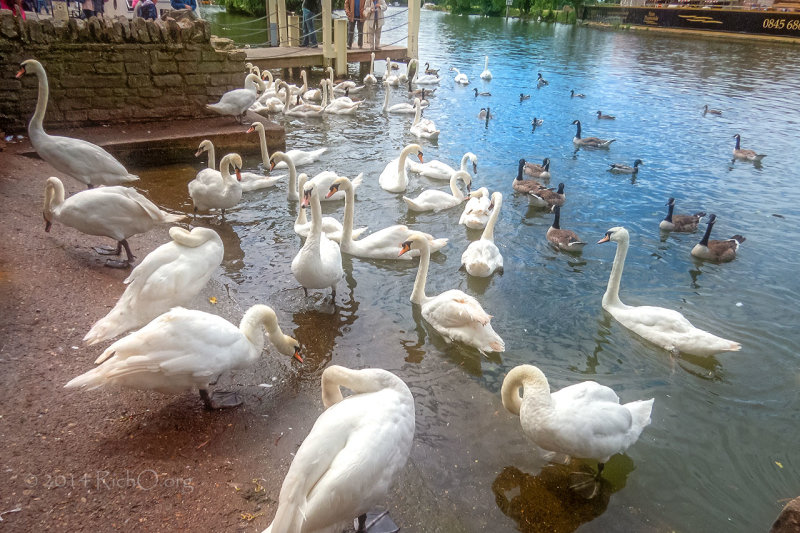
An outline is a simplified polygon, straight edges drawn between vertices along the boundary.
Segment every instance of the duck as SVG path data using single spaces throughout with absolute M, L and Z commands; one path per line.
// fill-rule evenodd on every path
M 598 119 L 611 120 L 615 120 L 615 116 L 603 114 L 599 109 L 596 113 Z
M 374 67 L 375 53 L 371 52 L 370 66 L 368 74 L 364 77 L 363 82 L 366 85 L 376 84 L 377 80 L 374 74 Z
M 95 361 L 96 367 L 68 382 L 65 387 L 91 390 L 109 385 L 172 394 L 198 389 L 206 408 L 210 410 L 239 406 L 244 400 L 236 393 L 219 391 L 209 394 L 210 387 L 225 372 L 249 367 L 259 359 L 265 345 L 261 327 L 265 328 L 271 343 L 282 354 L 294 357 L 302 362 L 299 342 L 281 332 L 274 309 L 258 303 L 246 311 L 238 328 L 222 317 L 201 311 L 176 307 L 154 319 L 142 328 L 114 342 Z
M 481 109 L 478 114 L 477 117 L 482 120 L 487 120 L 492 118 L 496 115 L 490 113 L 490 108 L 488 107 L 486 108 L 481 108 Z
M 629 245 L 629 232 L 623 227 L 613 227 L 608 230 L 605 235 L 598 243 L 613 242 L 617 243 L 617 249 L 607 287 L 602 300 L 602 307 L 611 314 L 614 319 L 634 333 L 673 354 L 684 353 L 700 356 L 709 356 L 723 352 L 741 350 L 741 345 L 737 342 L 725 339 L 693 326 L 682 314 L 676 311 L 659 307 L 647 306 L 629 306 L 622 303 L 619 297 L 620 282 Z
M 713 115 L 720 116 L 722 115 L 722 111 L 715 109 L 713 109 L 709 108 L 707 104 L 705 105 L 704 106 L 704 115 L 709 114 Z
M 121 185 L 140 179 L 135 175 L 129 173 L 123 165 L 103 148 L 84 140 L 68 137 L 48 135 L 42 127 L 49 96 L 49 86 L 46 71 L 39 61 L 31 59 L 22 62 L 16 78 L 20 78 L 27 73 L 33 73 L 38 79 L 38 94 L 35 111 L 28 125 L 28 132 L 31 144 L 39 156 L 59 173 L 73 178 L 91 188 L 102 185 Z
M 385 88 L 384 103 L 382 110 L 385 114 L 387 112 L 395 114 L 416 114 L 416 105 L 405 102 L 394 104 L 389 107 L 390 91 L 391 86 L 388 81 L 384 80 L 383 84 Z
M 633 166 L 629 166 L 621 163 L 611 163 L 608 171 L 616 174 L 637 174 L 639 170 L 639 165 L 643 164 L 642 159 L 635 159 Z
M 125 261 L 108 260 L 105 265 L 115 268 L 128 268 L 132 263 L 134 258 L 127 240 L 131 236 L 146 232 L 158 225 L 178 222 L 184 219 L 186 215 L 175 215 L 164 212 L 148 199 L 132 188 L 121 186 L 107 186 L 84 190 L 65 199 L 65 189 L 60 179 L 56 177 L 51 177 L 46 180 L 43 214 L 46 232 L 50 231 L 54 220 L 88 235 L 103 236 L 114 239 L 117 243 L 116 249 L 94 247 L 98 253 L 105 255 L 119 255 L 124 247 L 127 257 Z
M 684 232 L 692 232 L 696 230 L 699 222 L 706 214 L 705 212 L 698 212 L 692 215 L 674 215 L 675 201 L 675 197 L 670 197 L 665 205 L 669 207 L 666 217 L 661 221 L 659 226 L 661 230 L 665 231 Z
M 543 119 L 535 117 L 532 118 L 531 124 L 534 129 L 539 126 L 543 125 Z
M 440 69 L 434 69 L 430 68 L 430 65 L 427 61 L 425 64 L 425 69 L 424 71 L 426 75 L 431 75 L 438 76 L 439 70 Z
M 463 253 L 461 259 L 461 265 L 469 275 L 477 277 L 489 277 L 497 270 L 503 271 L 503 257 L 494 241 L 494 228 L 498 219 L 502 202 L 502 193 L 494 192 L 491 196 L 491 202 L 489 208 L 491 214 L 479 240 L 471 242 Z
M 341 242 L 343 226 L 337 219 L 327 216 L 322 216 L 322 230 L 329 239 L 337 243 Z M 294 223 L 294 229 L 297 234 L 303 238 L 307 238 L 311 229 L 311 222 L 307 220 L 306 212 L 306 208 L 301 205 L 298 209 L 298 214 Z M 308 179 L 307 174 L 302 173 L 296 177 L 299 190 L 303 190 Z M 367 228 L 363 227 L 354 229 L 352 233 L 354 238 L 358 238 Z
M 503 381 L 501 389 L 501 399 L 506 410 L 519 417 L 523 432 L 532 443 L 541 449 L 560 454 L 598 461 L 598 473 L 580 482 L 587 474 L 576 472 L 571 476 L 574 480 L 571 487 L 590 499 L 597 495 L 604 466 L 613 455 L 624 452 L 638 440 L 642 432 L 651 422 L 651 415 L 654 399 L 635 401 L 620 405 L 620 399 L 612 389 L 592 381 L 585 381 L 551 392 L 547 378 L 540 369 L 532 365 L 520 365 L 508 372 Z
M 570 91 L 571 93 L 571 98 L 576 98 L 574 97 L 581 98 L 585 98 L 585 94 L 579 93 L 575 93 L 574 89 Z
M 546 157 L 543 160 L 541 165 L 533 163 L 525 162 L 524 167 L 524 173 L 535 178 L 546 180 L 549 180 L 551 176 L 549 171 L 550 167 L 550 159 Z
M 528 194 L 529 204 L 536 207 L 544 207 L 551 208 L 554 206 L 560 206 L 564 204 L 565 200 L 564 187 L 564 183 L 559 183 L 557 191 L 554 191 L 549 188 L 541 188 L 535 191 L 530 191 Z
M 325 113 L 344 115 L 345 114 L 355 114 L 359 108 L 362 102 L 361 101 L 355 102 L 347 96 L 349 89 L 345 90 L 345 96 L 341 97 L 333 98 L 332 95 L 333 94 L 329 80 L 323 80 L 323 107 Z
M 461 73 L 457 68 L 451 66 L 450 71 L 451 71 L 457 72 L 454 78 L 455 83 L 463 85 L 467 85 L 469 84 L 469 80 L 466 74 Z
M 221 115 L 229 115 L 234 117 L 238 123 L 242 123 L 244 116 L 248 110 L 259 98 L 259 91 L 266 91 L 266 85 L 257 74 L 248 74 L 245 79 L 244 88 L 232 90 L 224 93 L 218 102 L 214 104 L 209 104 L 205 107 Z
M 741 235 L 735 235 L 728 239 L 722 240 L 709 240 L 710 235 L 717 218 L 715 214 L 710 214 L 706 230 L 702 239 L 691 251 L 691 255 L 700 259 L 708 260 L 718 262 L 727 262 L 731 261 L 735 258 L 739 247 L 746 239 Z
M 344 176 L 334 181 L 329 190 L 328 197 L 341 192 L 345 192 L 345 212 L 343 222 L 343 233 L 340 246 L 342 253 L 357 257 L 370 259 L 411 260 L 413 256 L 419 256 L 419 251 L 414 251 L 407 255 L 398 257 L 397 250 L 397 243 L 405 241 L 412 232 L 406 225 L 393 225 L 370 234 L 357 240 L 353 240 L 353 226 L 355 198 L 351 181 Z M 429 246 L 432 251 L 439 251 L 448 243 L 448 239 L 444 238 L 438 239 L 427 233 L 422 233 L 429 242 Z
M 738 133 L 733 136 L 736 140 L 736 143 L 733 151 L 733 155 L 734 159 L 738 159 L 750 161 L 755 162 L 760 162 L 767 154 L 757 154 L 755 151 L 747 149 L 742 149 L 740 146 L 740 141 L 741 137 Z
M 284 156 L 290 160 L 295 168 L 313 163 L 320 159 L 327 150 L 327 146 L 317 149 L 308 151 L 304 150 L 294 149 L 283 152 Z M 261 122 L 255 122 L 248 131 L 249 134 L 254 131 L 258 132 L 261 149 L 262 161 L 265 167 L 271 167 L 270 159 L 272 159 L 269 154 L 264 126 Z M 281 159 L 271 168 L 288 168 L 288 163 L 285 159 Z
M 418 138 L 427 139 L 433 141 L 437 141 L 441 131 L 436 128 L 436 124 L 430 119 L 421 118 L 422 112 L 421 102 L 419 98 L 415 98 L 414 103 L 416 110 L 415 116 L 409 131 Z
M 303 246 L 293 260 L 291 266 L 292 272 L 296 279 L 302 286 L 307 297 L 307 289 L 318 289 L 331 288 L 331 297 L 335 299 L 337 283 L 344 277 L 340 247 L 337 243 L 327 238 L 326 234 L 322 230 L 322 215 L 318 189 L 312 181 L 304 185 L 301 209 L 310 205 L 312 215 L 311 228 Z
M 322 399 L 325 410 L 318 418 L 294 456 L 278 497 L 278 509 L 270 525 L 263 533 L 343 531 L 346 522 L 358 517 L 358 531 L 366 532 L 367 511 L 384 501 L 392 484 L 402 470 L 409 456 L 415 432 L 415 408 L 414 399 L 407 385 L 395 375 L 383 369 L 368 368 L 357 371 L 333 364 L 322 373 Z M 353 394 L 343 398 L 341 386 L 352 390 Z M 400 529 L 394 526 L 391 531 Z
M 457 341 L 473 347 L 482 353 L 505 351 L 505 342 L 493 329 L 490 323 L 492 316 L 487 313 L 476 299 L 457 289 L 452 289 L 435 296 L 427 296 L 425 292 L 426 280 L 429 268 L 431 250 L 428 238 L 420 233 L 414 232 L 400 244 L 400 256 L 417 249 L 420 253 L 420 261 L 410 301 L 415 304 L 420 305 L 422 317 L 448 342 Z
M 491 213 L 491 201 L 489 192 L 486 187 L 482 187 L 472 192 L 468 195 L 468 199 L 458 223 L 472 229 L 484 229 L 487 223 Z
M 415 152 L 420 163 L 424 163 L 422 150 L 420 145 L 416 144 L 409 144 L 403 148 L 398 158 L 391 161 L 387 164 L 379 177 L 379 184 L 385 191 L 396 193 L 404 192 L 408 185 L 408 176 L 406 168 L 406 158 L 413 152 Z
M 541 73 L 542 72 L 539 72 L 537 78 L 537 87 L 542 87 L 550 84 L 549 83 L 546 79 L 543 78 L 543 77 Z
M 476 88 L 474 88 L 473 90 L 476 98 L 479 96 L 491 96 L 491 93 L 489 92 L 478 92 L 480 91 Z
M 454 173 L 450 179 L 450 184 L 451 194 L 438 190 L 426 189 L 414 199 L 402 196 L 410 211 L 421 212 L 431 211 L 436 212 L 454 207 L 461 204 L 465 201 L 465 196 L 459 188 L 457 183 L 459 179 L 464 182 L 469 194 L 471 185 L 471 177 L 468 172 L 459 170 Z
M 224 217 L 225 210 L 235 206 L 242 198 L 241 175 L 240 169 L 242 165 L 241 157 L 237 154 L 227 154 L 220 162 L 220 169 L 219 176 L 210 174 L 201 176 L 200 174 L 188 184 L 189 193 L 194 205 L 194 211 L 203 210 L 220 209 Z M 234 167 L 236 178 L 230 175 L 230 166 Z
M 577 126 L 577 130 L 572 142 L 577 146 L 581 147 L 596 148 L 606 148 L 617 139 L 606 140 L 594 137 L 581 138 L 581 124 L 579 120 L 575 120 L 571 123 Z
M 538 191 L 545 187 L 539 182 L 532 179 L 524 179 L 523 176 L 524 170 L 527 163 L 524 159 L 520 159 L 519 161 L 517 174 L 512 184 L 512 187 L 514 191 L 527 194 Z
M 484 70 L 480 73 L 480 78 L 484 80 L 489 81 L 492 79 L 492 74 L 488 67 L 489 60 L 488 56 L 489 55 L 485 56 L 485 61 Z
M 189 231 L 176 225 L 169 229 L 170 240 L 149 253 L 124 281 L 127 287 L 111 311 L 93 325 L 82 340 L 88 345 L 93 345 L 116 337 L 130 330 L 140 328 L 158 316 L 173 308 L 187 305 L 206 285 L 211 276 L 222 262 L 224 249 L 222 240 L 213 229 L 197 227 Z
M 573 231 L 560 228 L 560 205 L 553 205 L 554 220 L 551 226 L 547 231 L 546 238 L 553 246 L 560 250 L 572 253 L 580 253 L 583 249 L 586 243 L 580 240 L 577 234 Z
M 522 102 L 531 98 L 531 95 L 529 94 L 520 93 L 519 98 L 520 102 Z
M 454 168 L 438 160 L 434 160 L 424 163 L 419 163 L 409 160 L 407 162 L 407 170 L 432 179 L 449 181 L 451 177 L 456 171 Z M 477 173 L 477 156 L 471 152 L 467 152 L 461 157 L 460 168 L 461 171 L 467 171 L 467 162 L 471 160 L 472 164 L 473 173 Z
M 283 81 L 278 85 L 285 90 L 285 98 L 283 112 L 284 115 L 301 117 L 321 117 L 323 113 L 324 108 L 319 105 L 304 103 L 299 103 L 293 106 L 291 103 L 291 94 L 288 85 Z
M 400 83 L 399 78 L 396 74 L 392 72 L 392 68 L 398 68 L 394 66 L 389 57 L 386 57 L 386 70 L 383 77 L 383 82 L 388 82 L 390 86 L 397 87 Z

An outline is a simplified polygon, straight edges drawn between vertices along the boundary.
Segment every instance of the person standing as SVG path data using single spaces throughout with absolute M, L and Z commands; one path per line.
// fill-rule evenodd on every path
M 82 9 L 84 16 L 84 18 L 88 20 L 88 19 L 96 14 L 94 7 L 93 0 L 82 0 Z M 103 0 L 98 0 L 101 1 Z
M 367 29 L 367 44 L 372 50 L 376 50 L 380 49 L 380 45 L 381 29 L 384 23 L 384 13 L 388 7 L 385 0 L 364 0 L 367 4 L 364 12 Z
M 173 10 L 190 10 L 194 12 L 196 10 L 197 6 L 196 0 L 170 0 L 170 4 Z
M 348 19 L 348 37 L 347 44 L 348 48 L 352 48 L 354 37 L 354 32 L 357 26 L 358 34 L 358 44 L 359 48 L 363 48 L 363 28 L 365 0 L 345 0 L 345 9 Z
M 303 0 L 302 5 L 302 14 L 303 18 L 302 27 L 302 35 L 301 46 L 313 47 L 317 47 L 317 43 L 316 32 L 314 24 L 314 16 L 319 12 L 318 5 L 318 0 Z

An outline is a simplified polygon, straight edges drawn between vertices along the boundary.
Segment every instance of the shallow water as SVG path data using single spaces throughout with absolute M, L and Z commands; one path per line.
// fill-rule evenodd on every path
M 364 184 L 357 193 L 356 224 L 376 229 L 400 222 L 451 239 L 443 253 L 434 255 L 428 280 L 429 295 L 457 287 L 480 299 L 508 350 L 485 357 L 466 347 L 448 345 L 424 323 L 409 299 L 417 263 L 344 258 L 345 280 L 339 286 L 336 309 L 317 291 L 306 299 L 290 272 L 290 262 L 302 243 L 292 230 L 297 205 L 286 202 L 286 185 L 249 194 L 222 222 L 211 216 L 196 220 L 218 230 L 226 243 L 223 280 L 242 308 L 262 301 L 277 309 L 282 324 L 302 343 L 307 362 L 301 374 L 309 393 L 315 393 L 321 371 L 331 362 L 355 367 L 378 366 L 397 372 L 410 386 L 418 404 L 415 457 L 433 488 L 473 530 L 534 530 L 548 519 L 572 517 L 549 530 L 569 530 L 586 521 L 588 530 L 754 531 L 766 529 L 786 500 L 800 494 L 798 443 L 800 439 L 800 375 L 797 301 L 800 281 L 792 272 L 798 258 L 793 244 L 800 213 L 796 165 L 798 112 L 794 96 L 800 71 L 795 47 L 746 41 L 707 40 L 492 19 L 459 17 L 423 11 L 419 56 L 446 75 L 425 113 L 443 130 L 438 144 L 422 143 L 426 160 L 439 159 L 455 166 L 463 153 L 472 150 L 479 158 L 475 184 L 504 192 L 504 205 L 494 236 L 505 258 L 505 272 L 484 282 L 458 271 L 461 253 L 478 234 L 457 225 L 460 208 L 433 214 L 409 214 L 399 195 L 384 192 L 377 183 L 382 168 L 414 138 L 407 133 L 410 117 L 381 114 L 383 88 L 360 95 L 369 101 L 356 117 L 278 120 L 287 128 L 287 148 L 330 147 L 321 161 L 299 170 L 311 174 L 328 169 L 352 177 L 364 171 Z M 506 371 L 523 362 L 540 366 L 554 389 L 590 379 L 612 387 L 624 401 L 656 397 L 651 424 L 625 456 L 614 457 L 605 470 L 609 484 L 598 503 L 587 504 L 529 486 L 553 476 L 565 479 L 567 469 L 552 466 L 535 478 L 541 466 L 522 436 L 518 419 L 503 410 L 498 393 Z M 562 211 L 562 225 L 594 244 L 610 226 L 625 225 L 632 235 L 620 298 L 631 305 L 651 304 L 680 310 L 697 326 L 743 343 L 741 352 L 706 358 L 671 355 L 635 337 L 602 310 L 601 302 L 616 247 L 588 245 L 580 257 L 557 253 L 544 238 L 553 217 L 512 194 L 511 183 L 520 157 L 535 161 L 551 157 L 552 186 L 564 181 L 568 199 Z M 677 198 L 677 213 L 705 211 L 719 215 L 714 236 L 721 239 L 739 232 L 747 237 L 735 261 L 720 265 L 696 261 L 688 253 L 702 233 L 663 235 L 657 230 L 669 196 Z M 190 212 L 185 186 L 202 164 L 142 171 L 144 186 L 158 203 Z M 574 151 L 575 118 L 583 121 L 584 135 L 618 139 L 608 151 Z M 762 165 L 730 161 L 734 133 L 741 133 L 743 146 L 768 154 Z M 638 157 L 645 162 L 637 178 L 608 174 L 608 162 L 632 163 Z M 412 176 L 409 196 L 445 183 Z M 449 65 L 470 75 L 469 88 L 454 87 Z M 490 55 L 491 83 L 480 81 L 484 53 Z M 496 117 L 487 124 L 476 117 L 479 109 L 489 104 Z M 341 216 L 343 203 L 323 204 L 325 213 Z M 702 116 L 702 105 L 724 110 L 722 117 Z M 540 70 L 550 85 L 537 91 L 534 80 Z M 597 121 L 596 110 L 616 115 L 616 121 Z M 386 44 L 402 37 L 402 27 L 384 38 Z M 544 124 L 532 132 L 531 117 L 544 118 Z M 493 93 L 475 100 L 472 87 Z M 244 166 L 256 169 L 260 159 L 250 156 Z M 391 102 L 405 101 L 405 91 L 397 90 Z M 588 97 L 569 99 L 572 88 Z M 520 104 L 520 92 L 533 95 Z

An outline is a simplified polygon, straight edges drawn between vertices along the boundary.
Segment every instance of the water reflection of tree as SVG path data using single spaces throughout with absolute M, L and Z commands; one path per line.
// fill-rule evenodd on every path
M 625 455 L 616 455 L 608 462 L 602 478 L 599 494 L 590 500 L 585 499 L 570 488 L 569 474 L 577 470 L 589 471 L 588 466 L 577 460 L 573 460 L 568 464 L 554 464 L 546 466 L 536 476 L 526 473 L 513 466 L 506 466 L 493 482 L 492 488 L 497 504 L 501 511 L 516 522 L 519 530 L 525 533 L 558 533 L 574 531 L 583 524 L 587 523 L 603 514 L 607 508 L 612 494 L 625 486 L 626 478 L 635 469 L 632 460 Z

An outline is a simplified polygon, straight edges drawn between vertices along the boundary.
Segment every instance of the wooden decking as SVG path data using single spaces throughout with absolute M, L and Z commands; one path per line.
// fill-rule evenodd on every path
M 273 69 L 317 66 L 321 67 L 326 65 L 321 45 L 315 48 L 301 47 L 271 47 L 242 49 L 247 55 L 246 61 L 263 69 Z M 394 61 L 408 61 L 408 52 L 406 47 L 394 46 L 383 46 L 376 52 L 376 60 L 384 60 L 388 57 Z M 372 50 L 355 48 L 347 51 L 347 63 L 360 62 L 369 62 Z M 332 57 L 329 61 L 333 61 Z

